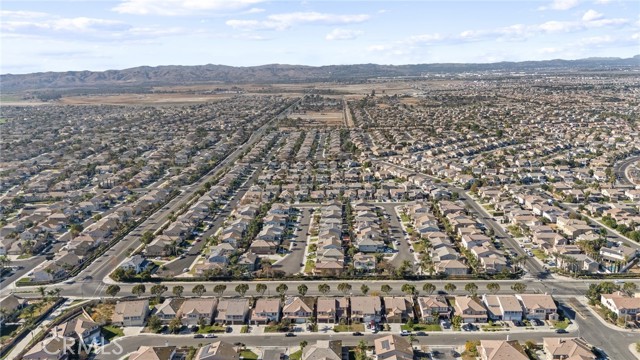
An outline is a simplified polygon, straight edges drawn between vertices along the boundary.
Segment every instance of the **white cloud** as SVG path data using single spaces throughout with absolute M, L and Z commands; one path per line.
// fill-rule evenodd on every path
M 578 5 L 579 1 L 580 0 L 554 0 L 551 4 L 547 6 L 543 6 L 539 7 L 539 10 L 546 10 L 550 9 L 555 10 L 568 10 Z
M 538 29 L 542 30 L 542 31 L 551 33 L 556 32 L 566 32 L 574 30 L 580 28 L 580 24 L 576 22 L 568 21 L 548 21 L 539 25 L 538 24 Z
M 595 3 L 598 4 L 608 4 L 613 1 L 611 0 L 596 0 Z
M 246 11 L 246 13 L 251 14 L 261 13 L 266 11 L 265 9 L 261 8 L 257 8 L 253 7 L 255 8 L 250 8 L 250 9 Z
M 358 30 L 342 29 L 338 28 L 333 30 L 325 36 L 325 39 L 330 41 L 335 40 L 351 40 L 356 38 L 363 34 L 363 31 Z
M 240 10 L 263 1 L 264 0 L 124 0 L 112 9 L 113 11 L 124 14 L 147 15 L 156 15 L 171 16 L 197 14 L 203 11 L 233 11 Z
M 561 52 L 565 50 L 563 48 L 551 47 L 545 47 L 547 48 L 542 48 L 538 50 L 538 53 L 547 55 L 552 54 L 556 54 Z
M 432 34 L 425 34 L 410 36 L 406 41 L 407 43 L 414 44 L 425 44 L 437 42 L 445 40 L 445 37 L 438 33 L 434 33 Z
M 602 18 L 603 16 L 602 14 L 597 12 L 597 11 L 590 9 L 582 16 L 582 20 L 585 21 L 591 21 Z
M 50 15 L 42 12 L 22 11 L 18 11 L 0 10 L 0 16 L 4 19 L 31 19 L 47 17 Z
M 292 13 L 287 13 L 270 15 L 264 20 L 243 20 L 233 19 L 226 21 L 226 25 L 239 30 L 284 30 L 299 24 L 324 24 L 326 25 L 360 23 L 367 20 L 371 17 L 365 14 L 347 15 L 333 14 L 314 12 L 296 12 Z
M 614 40 L 611 36 L 607 35 L 602 35 L 604 36 L 597 36 L 584 38 L 580 39 L 579 43 L 582 45 L 597 45 L 614 42 Z

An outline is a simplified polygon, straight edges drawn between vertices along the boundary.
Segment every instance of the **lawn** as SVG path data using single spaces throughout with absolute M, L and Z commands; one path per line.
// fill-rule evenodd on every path
M 289 355 L 289 360 L 300 360 L 302 357 L 302 350 L 297 350 L 299 351 L 294 352 Z
M 415 252 L 420 253 L 424 251 L 425 251 L 425 246 L 423 242 L 419 240 L 413 243 L 413 247 Z
M 115 338 L 119 337 L 124 336 L 124 333 L 122 329 L 118 327 L 111 325 L 104 325 L 102 329 L 102 333 L 107 340 L 110 341 Z
M 533 249 L 532 252 L 536 257 L 543 261 L 546 260 L 549 256 L 545 254 L 542 250 L 538 249 Z
M 350 325 L 335 325 L 334 328 L 334 332 L 353 332 L 357 331 L 362 332 L 364 331 L 364 325 L 362 324 L 354 324 Z
M 413 331 L 442 331 L 441 325 L 437 324 L 414 324 L 413 327 L 410 327 L 405 324 L 404 324 L 400 326 L 402 330 Z
M 312 260 L 307 260 L 305 264 L 305 267 L 304 272 L 309 274 L 312 273 L 315 268 L 315 262 Z
M 240 352 L 240 358 L 243 359 L 257 360 L 258 359 L 258 355 L 253 352 L 249 350 L 244 350 Z
M 569 326 L 570 322 L 568 319 L 563 320 L 565 321 L 554 321 L 553 324 L 554 328 L 559 329 L 565 329 Z
M 506 228 L 511 232 L 511 233 L 513 236 L 519 238 L 519 237 L 523 237 L 524 235 L 522 231 L 518 226 L 514 225 L 511 225 Z
M 402 214 L 400 215 L 402 222 L 406 223 L 411 221 L 410 217 L 409 216 L 405 214 Z
M 222 326 L 211 325 L 209 326 L 205 326 L 198 329 L 197 333 L 201 334 L 214 333 L 222 333 L 226 331 L 226 328 Z

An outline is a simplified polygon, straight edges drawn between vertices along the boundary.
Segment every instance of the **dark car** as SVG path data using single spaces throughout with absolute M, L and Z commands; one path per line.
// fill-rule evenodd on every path
M 353 332 L 352 335 L 355 336 L 363 336 L 363 333 L 356 331 L 357 332 Z
M 555 332 L 560 334 L 564 334 L 568 333 L 568 331 L 564 329 L 556 329 Z
M 426 332 L 422 331 L 419 331 L 414 334 L 417 336 L 427 336 L 428 334 Z
M 204 335 L 202 334 L 196 334 L 192 337 L 195 338 L 204 338 Z
M 287 337 L 294 337 L 297 335 L 293 334 L 295 333 L 289 332 L 284 335 Z

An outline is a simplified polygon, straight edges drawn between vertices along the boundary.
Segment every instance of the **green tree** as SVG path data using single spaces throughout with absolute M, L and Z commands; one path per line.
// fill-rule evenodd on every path
M 622 291 L 626 293 L 629 296 L 633 296 L 637 290 L 637 286 L 635 283 L 629 282 L 625 282 L 622 287 Z
M 517 293 L 522 293 L 527 289 L 527 285 L 523 283 L 519 282 L 515 283 L 511 286 L 511 288 L 512 290 Z
M 361 339 L 356 347 L 356 360 L 367 360 L 367 356 L 366 353 L 368 349 L 368 345 L 366 341 Z
M 107 287 L 105 291 L 108 296 L 114 297 L 119 293 L 121 289 L 118 285 L 112 284 Z
M 172 292 L 176 297 L 182 297 L 182 295 L 184 291 L 184 287 L 180 285 L 178 285 L 173 287 Z
M 243 284 L 240 284 L 235 287 L 235 291 L 242 297 L 245 295 L 249 288 L 249 285 L 245 283 L 241 283 Z
M 304 351 L 304 349 L 308 344 L 309 343 L 305 340 L 301 341 L 299 345 L 300 345 L 301 351 Z
M 276 287 L 276 291 L 283 297 L 288 290 L 288 286 L 286 284 L 282 283 Z
M 381 286 L 381 292 L 385 293 L 387 296 L 392 291 L 392 287 L 390 285 L 386 284 L 385 284 Z
M 345 295 L 351 291 L 352 287 L 349 283 L 339 283 L 337 287 L 339 291 L 343 292 Z
M 465 286 L 465 291 L 469 292 L 470 295 L 475 297 L 477 293 L 478 287 L 475 283 L 467 283 Z
M 361 285 L 360 289 L 363 295 L 367 295 L 368 291 L 369 293 L 370 288 L 366 284 L 362 284 L 362 287 Z
M 328 284 L 324 283 L 318 285 L 318 291 L 324 295 L 325 295 L 330 292 L 330 287 Z
M 213 291 L 218 297 L 221 297 L 226 290 L 227 286 L 222 284 L 219 284 L 214 286 Z
M 46 296 L 46 287 L 42 286 L 39 286 L 37 289 L 38 293 L 39 293 L 41 298 L 45 298 Z
M 148 230 L 144 232 L 140 238 L 140 241 L 144 244 L 149 244 L 154 238 L 153 232 L 149 230 Z
M 408 284 L 403 284 L 401 288 L 401 291 L 408 295 L 412 295 L 416 293 L 416 289 L 414 285 Z
M 446 284 L 445 284 L 444 288 L 447 293 L 454 293 L 457 288 L 458 287 L 454 284 L 452 283 L 448 283 Z
M 143 284 L 136 284 L 132 289 L 132 293 L 135 295 L 139 297 L 140 296 L 146 292 L 146 286 Z
M 489 292 L 494 295 L 500 290 L 500 286 L 498 283 L 492 282 L 493 283 L 488 283 L 486 286 Z
M 158 301 L 159 303 L 161 295 L 169 289 L 164 285 L 160 284 L 156 284 L 151 287 L 150 291 L 152 295 L 156 296 L 156 301 Z
M 308 290 L 308 289 L 307 285 L 303 284 L 300 284 L 297 288 L 298 292 L 300 295 L 301 296 L 305 296 Z
M 157 315 L 153 315 L 148 318 L 147 324 L 150 330 L 151 330 L 156 333 L 162 328 L 162 322 Z
M 430 295 L 436 290 L 436 286 L 433 284 L 429 283 L 425 283 L 422 288 L 424 292 L 428 295 Z
M 202 284 L 198 284 L 193 287 L 192 292 L 193 293 L 200 297 L 206 292 L 206 289 L 204 285 Z
M 169 323 L 168 327 L 172 334 L 173 333 L 178 333 L 182 327 L 182 323 L 180 318 L 178 317 L 174 317 Z
M 267 289 L 267 285 L 266 284 L 258 283 L 255 288 L 256 288 L 256 292 L 261 296 L 263 296 Z

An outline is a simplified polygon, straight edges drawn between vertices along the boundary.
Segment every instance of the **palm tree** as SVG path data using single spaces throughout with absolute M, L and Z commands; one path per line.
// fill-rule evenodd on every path
M 425 283 L 423 286 L 423 291 L 429 295 L 430 295 L 436 290 L 436 286 L 433 284 L 429 283 Z
M 363 295 L 367 295 L 368 291 L 369 293 L 370 288 L 366 284 L 362 284 L 362 287 L 361 285 L 360 289 Z
M 263 273 L 266 273 L 268 278 L 271 275 L 273 275 L 272 270 L 272 264 L 268 258 L 262 258 L 260 262 L 261 267 L 263 271 Z
M 447 291 L 449 293 L 453 293 L 457 288 L 455 284 L 451 283 L 446 283 L 444 287 L 445 291 Z
M 266 284 L 258 283 L 255 288 L 256 288 L 256 292 L 262 296 L 263 296 L 267 289 L 267 285 Z
M 45 298 L 46 296 L 46 287 L 42 286 L 39 286 L 37 289 L 38 293 L 40 294 L 41 298 Z
M 493 283 L 488 283 L 486 286 L 490 293 L 494 295 L 500 290 L 500 286 L 498 283 L 492 282 Z
M 422 272 L 423 274 L 425 271 L 429 273 L 429 276 L 432 276 L 434 271 L 435 271 L 434 263 L 432 259 L 429 255 L 426 255 L 422 257 L 419 265 Z
M 297 288 L 298 292 L 300 295 L 301 296 L 305 296 L 306 292 L 307 294 L 308 289 L 307 285 L 303 284 L 300 284 Z
M 200 297 L 206 292 L 206 289 L 204 285 L 202 284 L 198 284 L 193 287 L 192 292 L 193 293 Z

